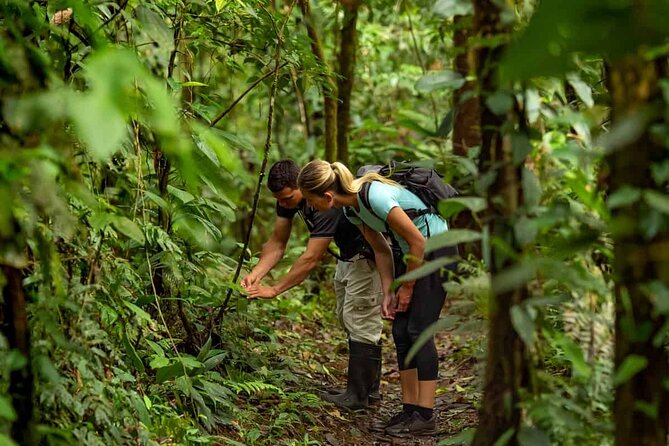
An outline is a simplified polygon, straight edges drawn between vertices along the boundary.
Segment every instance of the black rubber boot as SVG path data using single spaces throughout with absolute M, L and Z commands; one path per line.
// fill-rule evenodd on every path
M 349 361 L 347 387 L 346 391 L 340 394 L 333 394 L 327 393 L 322 396 L 324 400 L 328 401 L 335 404 L 340 407 L 354 410 L 368 407 L 369 403 L 369 396 L 373 385 L 379 375 L 378 371 L 381 360 L 381 346 L 353 341 L 349 341 Z
M 377 368 L 376 377 L 373 383 L 368 396 L 368 401 L 370 405 L 374 405 L 380 403 L 382 399 L 382 395 L 380 393 L 380 381 L 382 374 L 382 367 L 381 340 L 378 344 L 380 350 L 378 355 L 381 358 L 378 362 Z M 347 390 L 347 388 L 330 388 L 325 391 L 331 395 L 339 395 L 345 393 Z
M 377 386 L 375 391 L 373 386 L 368 398 L 369 405 L 375 405 L 381 402 L 382 398 Z M 346 392 L 347 388 L 331 388 L 326 390 L 327 393 L 331 395 L 339 395 Z
M 380 381 L 382 374 L 381 365 L 382 367 L 382 360 L 379 360 L 377 370 L 376 377 L 373 383 L 368 396 L 368 400 L 370 405 L 374 405 L 380 403 L 382 399 L 380 392 Z M 331 395 L 338 395 L 342 394 L 346 392 L 347 388 L 331 388 L 326 390 L 327 393 Z

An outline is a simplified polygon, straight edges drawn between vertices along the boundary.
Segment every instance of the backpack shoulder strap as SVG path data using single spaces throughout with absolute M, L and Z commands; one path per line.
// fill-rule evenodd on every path
M 387 229 L 388 229 L 388 225 L 386 221 L 375 213 L 371 205 L 369 198 L 369 190 L 371 186 L 371 181 L 363 184 L 359 192 L 359 194 L 362 204 L 372 215 L 385 223 Z
M 372 182 L 368 182 L 363 184 L 359 192 L 358 193 L 363 206 L 374 216 L 380 220 L 383 221 L 386 231 L 390 236 L 395 244 L 394 235 L 391 230 L 387 221 L 376 214 L 372 208 L 369 199 L 369 190 Z
M 358 194 L 363 205 L 372 215 L 376 216 L 371 206 L 371 204 L 369 200 L 369 191 L 371 184 L 370 182 L 367 182 L 362 185 L 360 190 Z

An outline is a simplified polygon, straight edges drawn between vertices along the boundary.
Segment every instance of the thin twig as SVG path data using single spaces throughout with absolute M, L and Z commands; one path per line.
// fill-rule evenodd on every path
M 300 117 L 300 121 L 303 127 L 303 132 L 305 137 L 305 141 L 308 141 L 311 135 L 309 119 L 307 112 L 307 107 L 304 96 L 301 91 L 297 82 L 297 73 L 294 67 L 291 67 L 290 72 L 292 82 L 295 92 L 297 100 L 297 104 Z
M 277 66 L 258 79 L 252 84 L 225 110 L 221 113 L 211 122 L 210 127 L 214 126 L 230 112 L 244 97 L 258 85 L 265 80 L 277 72 L 288 64 L 288 62 L 285 62 L 279 66 Z
M 183 11 L 179 11 L 180 13 L 175 12 L 175 20 L 177 24 L 173 34 L 174 48 L 170 54 L 168 66 L 168 70 L 167 77 L 172 79 L 176 61 L 176 56 L 178 52 L 179 46 L 180 37 L 183 25 Z

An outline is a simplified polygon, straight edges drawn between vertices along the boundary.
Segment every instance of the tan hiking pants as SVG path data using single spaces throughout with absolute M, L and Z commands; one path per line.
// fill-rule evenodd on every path
M 357 254 L 349 261 L 338 261 L 335 275 L 336 311 L 337 317 L 351 340 L 364 343 L 377 344 L 380 340 L 383 326 L 381 316 L 381 306 L 383 295 L 380 277 L 373 261 L 364 258 Z

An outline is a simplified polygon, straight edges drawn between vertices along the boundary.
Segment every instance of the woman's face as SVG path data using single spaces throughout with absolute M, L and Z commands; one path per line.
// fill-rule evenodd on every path
M 302 193 L 303 197 L 307 200 L 308 205 L 314 208 L 319 211 L 325 211 L 335 206 L 335 205 L 332 193 L 327 192 L 322 195 L 317 195 L 303 190 Z

